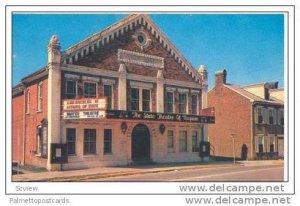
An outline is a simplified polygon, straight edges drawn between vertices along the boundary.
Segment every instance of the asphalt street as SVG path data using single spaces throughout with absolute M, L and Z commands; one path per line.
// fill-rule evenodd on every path
M 124 176 L 120 176 L 105 178 L 93 179 L 88 180 L 90 181 L 115 181 L 119 182 L 134 181 L 182 181 L 186 182 L 193 181 L 283 181 L 284 177 L 284 167 L 281 165 L 270 165 L 248 166 L 238 166 L 233 167 L 211 168 L 203 168 L 187 170 L 177 170 L 166 172 L 161 172 L 145 174 L 140 174 Z

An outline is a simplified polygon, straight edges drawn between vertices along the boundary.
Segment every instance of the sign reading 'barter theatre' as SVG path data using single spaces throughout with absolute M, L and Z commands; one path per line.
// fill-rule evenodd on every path
M 202 64 L 197 71 L 160 30 L 147 14 L 132 14 L 109 27 L 74 45 L 62 52 L 58 37 L 54 35 L 50 40 L 48 46 L 48 61 L 47 66 L 22 79 L 22 83 L 13 88 L 13 140 L 20 143 L 13 146 L 13 160 L 33 165 L 42 166 L 50 170 L 75 169 L 100 166 L 125 165 L 145 161 L 161 163 L 166 162 L 184 162 L 209 161 L 209 153 L 207 133 L 207 125 L 215 123 L 214 108 L 207 108 L 207 70 Z M 39 101 L 31 101 L 32 98 Z

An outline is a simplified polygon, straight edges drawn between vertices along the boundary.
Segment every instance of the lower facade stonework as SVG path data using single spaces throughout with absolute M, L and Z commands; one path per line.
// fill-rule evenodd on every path
M 61 142 L 67 145 L 68 162 L 61 165 L 61 170 L 79 169 L 106 166 L 118 166 L 151 162 L 159 163 L 176 162 L 193 162 L 202 161 L 198 149 L 201 141 L 206 141 L 203 134 L 203 124 L 177 123 L 173 123 L 129 120 L 125 121 L 119 121 L 115 120 L 109 121 L 95 121 L 69 120 L 63 122 L 61 126 Z M 34 157 L 37 158 L 44 158 L 42 157 Z M 207 161 L 207 158 L 202 159 Z

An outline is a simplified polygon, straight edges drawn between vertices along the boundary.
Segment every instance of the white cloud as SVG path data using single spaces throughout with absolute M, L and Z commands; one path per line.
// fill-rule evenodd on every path
M 16 54 L 13 54 L 13 57 L 14 59 L 18 57 L 17 56 Z

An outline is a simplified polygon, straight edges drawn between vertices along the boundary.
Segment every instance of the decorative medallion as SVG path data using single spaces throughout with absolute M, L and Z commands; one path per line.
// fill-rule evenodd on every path
M 127 126 L 126 122 L 122 122 L 121 125 L 121 130 L 123 134 L 125 134 L 127 130 L 128 126 Z
M 159 129 L 159 130 L 161 134 L 162 136 L 165 131 L 165 125 L 164 124 L 160 124 Z
M 151 41 L 151 40 L 147 34 L 144 30 L 143 27 L 141 29 L 136 31 L 134 35 L 132 37 L 134 38 L 135 42 L 141 49 L 143 52 L 143 49 L 150 45 Z

